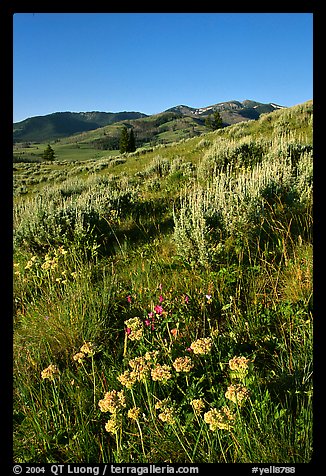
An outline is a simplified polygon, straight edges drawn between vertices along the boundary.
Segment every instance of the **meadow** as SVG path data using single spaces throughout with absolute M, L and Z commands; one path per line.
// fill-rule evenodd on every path
M 312 267 L 313 106 L 312 101 L 263 115 L 257 120 L 244 122 L 174 143 L 141 148 L 132 153 L 100 151 L 100 156 L 77 156 L 48 162 L 14 162 L 14 461 L 20 463 L 93 463 L 97 462 L 154 463 L 303 463 L 311 461 L 313 446 L 313 358 Z

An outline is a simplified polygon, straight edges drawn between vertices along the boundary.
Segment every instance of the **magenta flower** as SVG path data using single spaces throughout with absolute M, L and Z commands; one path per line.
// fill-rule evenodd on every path
M 130 294 L 129 296 L 128 294 L 127 299 L 128 303 L 131 303 L 132 301 Z
M 153 312 L 149 312 L 151 313 L 148 313 L 148 317 L 150 318 L 154 317 L 154 313 Z
M 159 305 L 156 305 L 154 308 L 155 313 L 158 314 L 162 314 L 163 310 L 163 307 Z
M 162 303 L 163 301 L 163 297 L 161 294 L 159 297 L 159 302 Z
M 128 328 L 125 329 L 125 331 L 127 335 L 131 334 L 131 328 L 126 327 Z
M 189 297 L 186 295 L 184 299 L 186 304 L 187 303 L 189 302 Z
M 144 322 L 146 326 L 150 326 L 151 324 L 151 320 L 150 319 L 146 319 Z

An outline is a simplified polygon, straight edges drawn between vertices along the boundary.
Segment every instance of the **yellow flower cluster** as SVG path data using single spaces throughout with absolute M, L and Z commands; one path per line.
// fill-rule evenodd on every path
M 138 420 L 140 411 L 141 411 L 139 407 L 134 407 L 130 409 L 129 409 L 127 414 L 128 418 L 129 418 L 133 420 Z
M 169 399 L 165 399 L 161 401 L 159 400 L 155 405 L 155 409 L 157 410 L 161 410 L 159 414 L 158 413 L 158 418 L 162 421 L 168 424 L 173 425 L 175 424 L 175 412 L 173 408 L 174 407 L 169 406 Z
M 198 339 L 191 344 L 190 347 L 194 353 L 195 354 L 206 354 L 210 352 L 212 345 L 212 339 L 209 337 L 205 338 L 202 338 Z
M 110 433 L 115 434 L 118 432 L 120 426 L 120 422 L 115 413 L 114 415 L 113 413 L 105 425 L 105 430 Z
M 129 339 L 133 341 L 134 340 L 140 340 L 142 337 L 143 331 L 143 327 L 141 319 L 138 317 L 127 319 L 124 323 L 127 329 L 127 334 Z
M 82 363 L 83 359 L 88 356 L 91 357 L 95 354 L 96 350 L 96 345 L 90 342 L 85 342 L 80 349 L 80 352 L 76 353 L 73 357 L 73 360 L 79 362 L 77 363 Z
M 237 357 L 239 356 L 236 356 L 230 360 L 229 361 L 229 366 L 232 372 L 231 373 L 231 377 L 236 378 L 244 378 L 247 374 L 249 369 L 249 365 L 250 359 L 247 358 L 243 356 Z
M 158 363 L 151 371 L 151 376 L 153 381 L 160 381 L 165 382 L 172 377 L 171 372 L 170 373 L 171 368 L 167 365 L 164 364 L 162 365 Z
M 25 266 L 25 270 L 27 270 L 31 268 L 32 268 L 35 263 L 37 259 L 37 256 L 32 256 L 30 260 L 29 260 Z
M 193 399 L 191 402 L 191 404 L 195 412 L 196 413 L 198 414 L 202 412 L 205 406 L 205 401 L 204 403 L 203 399 Z
M 123 390 L 119 392 L 115 391 L 117 390 L 113 390 L 105 393 L 104 399 L 103 399 L 98 402 L 99 407 L 102 412 L 109 412 L 113 414 L 115 414 L 119 411 L 126 406 L 125 400 L 125 396 Z
M 235 417 L 227 406 L 224 406 L 220 411 L 214 408 L 204 414 L 204 421 L 210 425 L 210 430 L 213 431 L 220 429 L 230 430 L 232 428 L 235 418 Z
M 229 361 L 229 366 L 231 370 L 247 370 L 248 368 L 248 364 L 250 361 L 251 360 L 243 356 L 239 357 L 236 356 L 230 360 Z
M 54 380 L 55 375 L 58 374 L 59 374 L 59 370 L 56 365 L 50 364 L 47 368 L 42 371 L 41 374 L 42 379 L 45 379 Z
M 57 270 L 55 274 L 51 276 L 57 283 L 62 284 L 67 284 L 69 276 L 75 279 L 78 273 L 75 271 L 68 273 L 68 270 L 59 271 L 60 261 L 62 257 L 68 253 L 62 245 L 57 249 L 51 250 L 46 254 L 42 263 L 40 259 L 36 256 L 32 256 L 26 264 L 24 268 L 26 272 L 27 271 L 36 268 L 36 277 L 39 278 L 43 276 L 38 272 L 41 271 L 45 272 L 48 279 L 50 276 L 49 271 Z M 17 270 L 13 273 L 18 276 L 22 276 L 19 270 Z
M 58 251 L 56 250 L 55 249 L 54 256 L 51 256 L 51 253 L 47 253 L 45 256 L 45 259 L 42 265 L 41 266 L 42 269 L 45 270 L 51 269 L 52 270 L 56 269 L 58 267 L 59 255 Z
M 194 365 L 191 360 L 190 357 L 186 356 L 184 357 L 179 357 L 174 360 L 173 364 L 172 364 L 176 371 L 179 372 L 190 372 Z
M 159 353 L 160 352 L 156 350 L 154 351 L 147 351 L 144 356 L 144 357 L 146 361 L 156 361 L 156 359 Z
M 81 348 L 80 347 L 80 352 L 81 352 L 89 356 L 93 356 L 95 353 L 96 346 L 91 342 L 85 342 Z
M 149 357 L 149 353 L 145 353 L 147 355 L 136 357 L 128 362 L 132 370 L 131 371 L 127 370 L 125 371 L 119 376 L 117 378 L 121 384 L 127 388 L 131 388 L 135 382 L 140 381 L 144 381 L 148 377 L 151 368 L 151 364 L 145 356 Z
M 237 384 L 235 385 L 230 385 L 227 389 L 227 390 L 224 396 L 233 402 L 240 405 L 241 406 L 244 402 L 249 396 L 249 392 L 247 388 L 241 385 Z
M 85 358 L 85 354 L 83 352 L 79 352 L 77 353 L 73 356 L 73 360 L 79 362 L 77 363 L 82 363 L 83 359 Z
M 135 384 L 137 380 L 135 372 L 127 370 L 117 377 L 118 380 L 121 384 L 122 385 L 129 389 Z

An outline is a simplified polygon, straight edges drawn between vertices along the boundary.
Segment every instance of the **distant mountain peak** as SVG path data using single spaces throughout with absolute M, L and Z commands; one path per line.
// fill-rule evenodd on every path
M 168 109 L 158 114 L 150 116 L 143 113 L 132 111 L 133 112 L 124 111 L 115 113 L 109 112 L 92 111 L 86 112 L 57 112 L 43 116 L 36 116 L 13 124 L 13 134 L 14 142 L 23 142 L 27 141 L 36 142 L 42 142 L 70 136 L 79 133 L 89 131 L 120 122 L 127 121 L 132 121 L 144 118 L 154 117 L 168 113 L 174 113 L 175 117 L 168 120 L 176 120 L 181 117 L 186 117 L 190 120 L 194 121 L 196 127 L 201 124 L 204 128 L 206 117 L 212 114 L 216 111 L 220 112 L 224 126 L 229 125 L 242 121 L 258 119 L 262 113 L 268 113 L 284 107 L 273 103 L 266 104 L 247 99 L 241 102 L 236 100 L 225 101 L 206 106 L 196 108 L 181 104 Z M 161 118 L 155 127 L 159 127 L 163 123 Z

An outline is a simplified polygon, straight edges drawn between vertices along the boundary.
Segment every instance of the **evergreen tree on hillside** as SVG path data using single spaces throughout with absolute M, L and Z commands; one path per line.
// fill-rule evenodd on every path
M 218 111 L 214 111 L 213 115 L 208 116 L 205 121 L 205 125 L 212 130 L 216 130 L 217 129 L 222 128 L 223 124 L 222 118 L 219 112 Z
M 49 143 L 47 147 L 44 151 L 42 157 L 45 160 L 51 161 L 55 159 L 55 155 L 54 151 L 50 145 Z
M 129 134 L 128 147 L 128 152 L 134 152 L 136 149 L 135 142 L 135 138 L 133 130 L 133 128 L 132 127 Z
M 119 147 L 120 153 L 129 152 L 133 152 L 136 150 L 134 133 L 132 127 L 129 133 L 128 132 L 127 127 L 124 126 L 121 132 L 119 144 Z
M 129 137 L 127 127 L 124 126 L 122 129 L 120 137 L 119 146 L 120 153 L 123 153 L 128 151 L 128 147 Z

